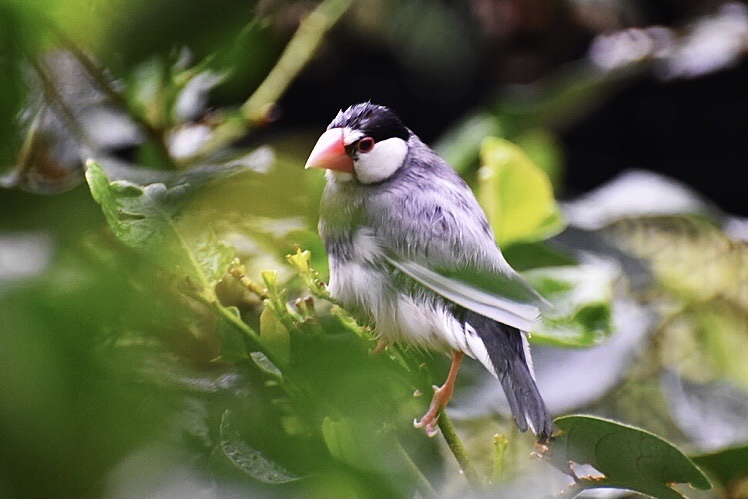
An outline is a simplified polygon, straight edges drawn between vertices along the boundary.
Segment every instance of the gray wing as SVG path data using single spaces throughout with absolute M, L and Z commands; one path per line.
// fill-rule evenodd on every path
M 507 280 L 500 274 L 492 276 L 495 280 L 484 287 L 460 274 L 459 270 L 448 272 L 440 272 L 418 263 L 399 259 L 385 254 L 385 260 L 406 275 L 445 298 L 465 308 L 484 316 L 524 331 L 530 331 L 538 319 L 540 311 L 538 304 L 541 299 L 524 281 Z M 525 299 L 508 298 L 493 291 L 495 287 L 525 294 Z
M 367 226 L 376 227 L 375 236 L 387 262 L 406 275 L 432 291 L 461 306 L 482 315 L 525 331 L 530 330 L 539 316 L 539 307 L 546 302 L 508 265 L 495 243 L 493 234 L 471 190 L 447 164 L 421 143 L 416 150 L 421 157 L 410 163 L 408 168 L 390 183 L 373 189 L 367 196 Z

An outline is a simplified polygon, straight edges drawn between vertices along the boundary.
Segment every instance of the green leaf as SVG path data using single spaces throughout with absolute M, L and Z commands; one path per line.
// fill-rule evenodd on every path
M 164 102 L 168 73 L 168 62 L 160 57 L 153 57 L 134 68 L 126 87 L 126 98 L 130 111 L 138 116 L 142 117 L 145 121 L 158 128 L 163 128 L 167 126 L 167 120 L 168 116 L 166 103 Z
M 711 489 L 710 482 L 694 463 L 672 444 L 647 431 L 609 420 L 588 416 L 566 416 L 555 419 L 554 424 L 563 432 L 554 438 L 544 458 L 561 469 L 569 470 L 569 463 L 588 464 L 604 475 L 603 477 L 579 477 L 584 488 L 615 488 L 631 490 L 662 499 L 682 499 L 683 495 L 669 486 L 676 483 L 689 483 L 692 487 L 702 490 Z
M 351 465 L 355 467 L 363 468 L 367 468 L 369 461 L 363 454 L 354 436 L 351 422 L 347 420 L 343 420 L 337 421 L 327 416 L 323 421 L 321 429 L 325 443 L 330 453 L 334 458 Z
M 269 484 L 281 484 L 296 481 L 300 478 L 266 457 L 262 453 L 248 445 L 241 437 L 238 431 L 231 426 L 232 413 L 227 409 L 222 415 L 220 427 L 220 446 L 225 456 L 238 468 L 251 477 L 261 482 Z
M 731 237 L 706 217 L 699 215 L 680 214 L 676 215 L 645 215 L 625 218 L 605 228 L 605 235 L 612 240 L 617 247 L 646 260 L 651 267 L 655 279 L 668 291 L 687 301 L 702 302 L 718 297 L 732 301 L 744 309 L 748 309 L 748 297 L 742 285 L 748 277 L 748 267 L 744 263 L 748 257 L 748 242 Z
M 243 336 L 237 328 L 227 320 L 221 317 L 218 327 L 218 332 L 220 339 L 220 349 L 219 354 L 221 360 L 229 362 L 248 358 L 248 352 L 246 343 Z M 241 321 L 241 316 L 238 308 L 234 306 L 229 307 L 225 307 L 227 311 Z
M 290 339 L 289 332 L 279 319 L 271 306 L 265 306 L 260 316 L 260 337 L 264 345 L 276 356 L 285 361 L 288 361 L 290 357 Z
M 521 133 L 513 138 L 514 142 L 525 152 L 530 159 L 544 171 L 549 178 L 553 186 L 559 186 L 562 180 L 562 176 L 565 168 L 564 159 L 564 155 L 561 142 L 556 136 L 546 129 L 540 128 L 534 128 Z
M 346 418 L 338 419 L 327 417 L 322 421 L 322 435 L 330 453 L 334 458 L 356 468 L 369 471 L 376 471 L 384 469 L 394 470 L 400 463 L 393 461 L 395 453 L 394 449 L 399 445 L 391 435 L 374 431 L 370 427 Z
M 740 447 L 736 447 L 719 450 L 719 451 L 691 456 L 691 460 L 704 469 L 721 484 L 724 488 L 729 489 L 740 486 L 741 482 L 745 483 L 748 478 L 748 445 Z M 733 495 L 735 497 L 741 497 L 743 496 Z
M 86 177 L 93 197 L 99 203 L 114 234 L 125 244 L 143 253 L 160 266 L 190 278 L 193 284 L 205 289 L 214 286 L 226 270 L 234 256 L 234 249 L 221 243 L 213 233 L 203 225 L 190 222 L 190 218 L 185 216 L 187 204 L 197 189 L 206 185 L 209 181 L 236 173 L 236 169 L 218 170 L 211 176 L 204 171 L 196 172 L 196 176 L 183 176 L 178 184 L 168 188 L 162 182 L 141 186 L 128 181 L 110 181 L 99 164 L 90 160 L 87 164 Z
M 524 272 L 522 276 L 553 306 L 544 310 L 541 316 L 541 320 L 531 332 L 531 337 L 534 342 L 567 347 L 587 347 L 595 345 L 608 336 L 613 331 L 612 296 L 612 282 L 618 276 L 614 268 L 601 264 L 590 263 L 575 266 L 543 267 Z
M 498 241 L 501 245 L 521 241 L 541 240 L 559 232 L 565 225 L 559 208 L 554 198 L 551 183 L 548 177 L 519 147 L 504 139 L 491 137 L 484 141 L 481 150 L 482 166 L 478 173 L 477 197 L 485 211 Z

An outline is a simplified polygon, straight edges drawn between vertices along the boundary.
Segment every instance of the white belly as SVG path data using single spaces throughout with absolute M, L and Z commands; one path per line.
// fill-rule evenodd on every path
M 394 289 L 389 278 L 385 273 L 366 264 L 348 262 L 334 264 L 331 270 L 330 293 L 347 306 L 357 306 L 369 313 L 374 321 L 376 334 L 391 343 L 395 343 L 448 353 L 456 350 L 465 352 L 468 356 L 478 359 L 493 371 L 485 348 L 472 327 L 463 327 L 446 308 L 442 300 L 431 295 L 426 289 L 422 296 L 411 297 Z
M 446 308 L 444 300 L 425 288 L 421 294 L 410 296 L 394 288 L 390 276 L 372 262 L 381 261 L 381 251 L 374 236 L 366 228 L 357 230 L 353 240 L 354 257 L 346 262 L 330 259 L 330 280 L 329 287 L 331 294 L 345 305 L 358 307 L 369 313 L 374 321 L 376 334 L 390 343 L 395 343 L 444 352 L 461 351 L 483 363 L 495 376 L 495 369 L 482 342 L 471 325 L 464 327 Z

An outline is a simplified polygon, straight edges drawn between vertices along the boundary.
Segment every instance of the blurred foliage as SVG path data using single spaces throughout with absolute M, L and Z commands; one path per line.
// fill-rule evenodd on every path
M 701 214 L 619 216 L 592 230 L 566 223 L 553 192 L 563 183 L 564 153 L 552 127 L 589 109 L 644 66 L 646 60 L 604 70 L 577 63 L 540 82 L 533 92 L 505 91 L 456 123 L 435 146 L 474 186 L 508 258 L 551 304 L 530 340 L 553 348 L 549 378 L 565 381 L 564 359 L 603 353 L 625 359 L 601 395 L 588 387 L 580 397 L 575 383 L 556 383 L 554 396 L 577 408 L 642 425 L 649 432 L 595 417 L 559 417 L 559 434 L 539 460 L 530 460 L 532 437 L 517 435 L 510 418 L 494 405 L 499 390 L 471 402 L 491 417 L 461 415 L 459 406 L 439 420 L 444 439 L 427 439 L 409 423 L 425 411 L 432 385 L 443 379 L 447 359 L 394 345 L 378 356 L 368 318 L 353 316 L 329 296 L 324 249 L 314 229 L 322 177 L 301 174 L 307 135 L 263 135 L 264 126 L 278 118 L 278 101 L 352 4 L 355 12 L 342 22 L 363 29 L 362 19 L 397 20 L 386 39 L 417 41 L 402 57 L 421 75 L 438 72 L 441 59 L 465 63 L 459 52 L 472 49 L 464 37 L 436 28 L 457 18 L 449 3 L 396 3 L 372 10 L 372 1 L 270 2 L 0 0 L 0 497 L 435 497 L 485 493 L 505 497 L 569 496 L 579 484 L 558 461 L 592 465 L 607 477 L 605 485 L 673 498 L 672 482 L 709 483 L 680 450 L 649 431 L 662 433 L 692 456 L 720 489 L 698 497 L 740 497 L 747 475 L 745 409 L 739 402 L 748 389 L 746 244 L 725 233 L 718 218 Z M 592 362 L 587 383 L 602 382 L 609 360 Z M 447 54 L 429 50 L 435 37 L 452 41 Z
M 497 241 L 502 247 L 518 241 L 545 239 L 561 231 L 564 225 L 562 216 L 554 198 L 549 178 L 519 147 L 503 139 L 489 138 L 484 143 L 481 150 L 482 166 L 478 173 L 477 197 L 487 215 L 489 222 L 494 229 Z
M 740 447 L 728 448 L 720 451 L 693 456 L 692 460 L 717 479 L 724 489 L 729 497 L 739 497 L 746 494 L 746 476 L 748 472 L 746 469 L 746 463 L 748 463 L 748 447 Z

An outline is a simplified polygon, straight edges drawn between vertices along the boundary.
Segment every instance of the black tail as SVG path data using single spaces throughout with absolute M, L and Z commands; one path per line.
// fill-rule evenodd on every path
M 503 324 L 466 309 L 462 322 L 471 325 L 484 345 L 497 377 L 501 383 L 514 418 L 520 430 L 525 432 L 529 427 L 542 440 L 546 440 L 552 433 L 552 420 L 531 373 L 523 342 L 522 333 L 516 328 Z

